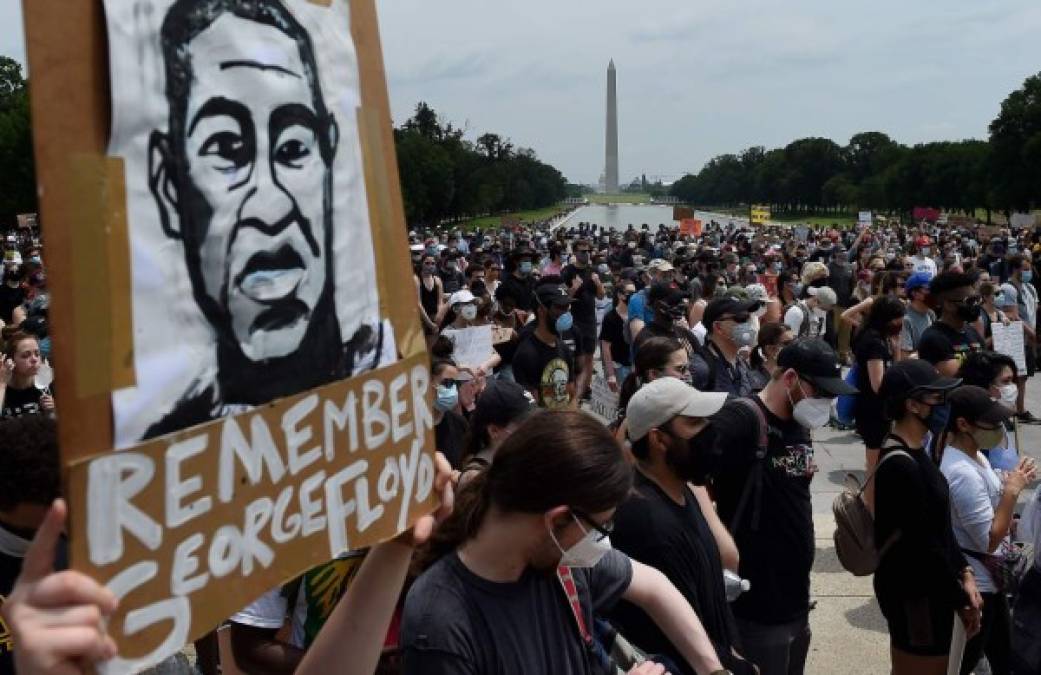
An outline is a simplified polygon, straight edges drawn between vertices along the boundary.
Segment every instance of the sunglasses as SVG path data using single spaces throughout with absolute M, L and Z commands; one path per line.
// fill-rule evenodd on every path
M 750 313 L 740 313 L 738 314 L 722 317 L 717 321 L 733 321 L 736 323 L 743 323 L 747 322 L 750 318 Z
M 611 519 L 602 525 L 596 522 L 592 517 L 580 510 L 572 507 L 570 510 L 578 519 L 583 521 L 594 529 L 600 535 L 598 540 L 609 538 L 614 528 L 614 524 Z

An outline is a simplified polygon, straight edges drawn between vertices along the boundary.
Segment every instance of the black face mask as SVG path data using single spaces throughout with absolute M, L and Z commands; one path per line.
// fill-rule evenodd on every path
M 967 305 L 959 303 L 957 306 L 957 316 L 961 319 L 967 322 L 974 322 L 979 318 L 981 311 L 979 304 L 971 305 Z
M 717 448 L 717 434 L 711 423 L 687 442 L 686 456 L 682 458 L 682 475 L 684 479 L 696 485 L 703 485 L 707 484 L 715 469 L 715 465 L 719 452 Z M 674 464 L 679 472 L 681 467 Z M 670 459 L 670 464 L 674 461 Z
M 828 282 L 828 278 L 825 277 L 816 279 L 810 282 L 809 286 L 816 288 L 821 288 L 827 286 Z

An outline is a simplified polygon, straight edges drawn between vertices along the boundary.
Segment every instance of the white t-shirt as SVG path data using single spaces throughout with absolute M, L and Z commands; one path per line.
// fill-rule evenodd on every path
M 988 550 L 990 532 L 995 516 L 995 510 L 1001 498 L 1002 484 L 983 453 L 977 454 L 975 459 L 958 449 L 947 445 L 939 468 L 947 479 L 950 489 L 952 526 L 959 547 L 982 553 L 993 553 L 999 550 L 1004 543 L 992 552 Z M 980 592 L 996 592 L 997 588 L 983 562 L 966 554 L 967 560 L 973 569 Z
M 1020 541 L 1033 542 L 1034 558 L 1034 566 L 1041 571 L 1041 488 L 1037 488 L 1031 494 L 1021 515 L 1017 537 Z
M 931 278 L 937 274 L 937 266 L 935 260 L 930 257 L 922 257 L 917 255 L 912 257 L 913 267 L 914 273 L 924 272 L 929 274 Z
M 798 337 L 809 337 L 814 338 L 825 336 L 827 324 L 827 312 L 817 307 L 810 309 L 803 301 L 792 305 L 784 315 L 784 322 L 793 332 Z M 806 310 L 809 310 L 809 322 L 808 331 L 805 335 L 801 335 L 801 329 L 806 318 Z

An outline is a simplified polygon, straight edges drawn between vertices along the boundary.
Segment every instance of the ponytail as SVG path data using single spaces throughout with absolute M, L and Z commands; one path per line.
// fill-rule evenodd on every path
M 488 511 L 491 502 L 488 476 L 490 467 L 484 467 L 473 472 L 456 494 L 452 513 L 439 525 L 431 539 L 417 554 L 416 572 L 424 571 L 467 540 L 475 536 Z

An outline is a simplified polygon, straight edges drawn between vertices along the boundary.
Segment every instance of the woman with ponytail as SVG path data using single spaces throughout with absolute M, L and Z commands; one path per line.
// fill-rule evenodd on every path
M 406 598 L 402 629 L 405 675 L 484 673 L 524 673 L 528 675 L 584 675 L 601 672 L 597 656 L 585 643 L 578 625 L 593 627 L 593 615 L 622 598 L 642 608 L 656 622 L 695 671 L 709 673 L 722 670 L 714 649 L 692 608 L 664 575 L 611 549 L 609 535 L 615 508 L 630 495 L 633 472 L 613 436 L 591 416 L 576 410 L 532 413 L 498 447 L 493 464 L 466 482 L 456 498 L 454 513 L 441 525 L 427 553 L 428 568 L 413 585 Z M 631 673 L 662 672 L 659 667 L 643 665 Z
M 629 401 L 641 386 L 660 377 L 673 376 L 690 384 L 689 359 L 688 353 L 678 341 L 670 337 L 654 337 L 643 342 L 636 352 L 632 370 L 622 384 L 619 396 L 618 417 L 612 425 L 616 431 L 616 438 L 622 441 L 625 437 L 624 414 Z

